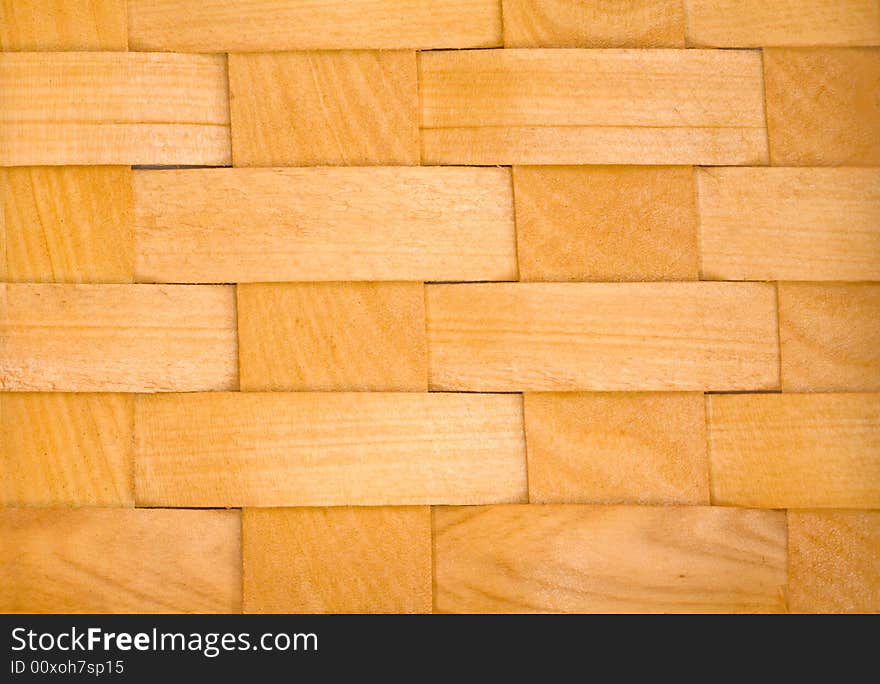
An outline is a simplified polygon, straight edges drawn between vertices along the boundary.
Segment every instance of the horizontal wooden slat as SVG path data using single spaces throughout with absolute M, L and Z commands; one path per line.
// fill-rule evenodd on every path
M 681 0 L 639 0 L 574 2 L 570 0 L 502 0 L 504 37 L 504 47 L 529 48 L 554 47 L 611 48 L 637 47 L 641 48 L 684 47 L 684 14 Z
M 880 508 L 880 394 L 769 394 L 765 395 L 716 395 L 707 397 L 712 503 L 767 508 Z
M 709 504 L 708 461 L 706 452 L 705 411 L 702 393 L 528 393 L 524 395 L 524 415 L 528 462 L 529 501 L 535 503 Z
M 135 413 L 136 502 L 148 506 L 279 506 L 459 504 L 525 501 L 526 497 L 526 469 L 520 397 L 440 394 L 324 393 L 212 393 L 137 397 Z
M 216 613 L 239 612 L 241 605 L 240 520 L 239 511 L 184 511 L 115 509 L 43 510 L 23 509 L 1 509 L 0 514 L 0 612 L 25 613 Z
M 880 280 L 880 170 L 849 168 L 718 168 L 697 170 L 700 219 L 700 240 L 703 278 L 725 280 Z
M 766 162 L 766 154 L 760 151 L 761 146 L 766 146 L 763 129 L 701 128 L 682 127 L 658 128 L 561 126 L 545 127 L 488 127 L 421 129 L 422 162 L 426 164 L 459 164 L 482 165 L 524 164 L 537 165 L 636 164 L 677 165 L 699 164 L 714 165 L 747 165 Z
M 364 49 L 485 47 L 501 45 L 501 15 L 500 0 L 448 0 L 438 3 L 421 0 L 319 0 L 311 2 L 280 2 L 270 0 L 128 0 L 130 49 L 200 52 L 271 51 L 302 49 Z
M 213 286 L 0 284 L 0 389 L 8 391 L 134 392 L 238 389 L 235 295 L 233 287 Z
M 880 19 L 877 0 L 684 0 L 687 23 L 687 43 L 692 46 L 735 47 L 845 45 L 880 45 Z
M 133 164 L 230 164 L 231 157 L 226 59 L 222 56 L 122 53 L 0 53 L 0 165 Z
M 431 516 L 430 507 L 374 507 L 247 509 L 242 512 L 244 613 L 430 613 L 432 605 Z
M 133 174 L 137 252 L 135 273 L 140 281 L 213 282 L 370 280 L 512 280 L 517 278 L 516 253 L 510 173 L 508 169 L 374 167 L 370 168 L 237 169 L 137 171 Z
M 134 277 L 134 252 L 132 222 L 131 170 L 127 167 L 21 167 L 0 169 L 0 214 L 5 214 L 7 252 L 5 281 L 13 282 L 48 282 L 131 283 Z
M 754 52 L 679 50 L 505 50 L 419 53 L 420 96 L 422 111 L 422 162 L 450 164 L 570 164 L 596 163 L 665 164 L 732 164 L 767 163 L 767 153 L 760 54 Z
M 434 514 L 435 609 L 441 612 L 776 612 L 784 609 L 786 546 L 785 514 L 780 512 L 698 507 L 530 505 L 453 508 L 436 508 Z
M 794 612 L 815 613 L 880 613 L 880 511 L 789 511 L 788 516 L 789 579 L 788 593 L 790 610 Z
M 425 52 L 419 55 L 424 128 L 510 126 L 589 126 L 674 127 L 687 126 L 734 127 L 762 127 L 760 55 L 755 51 L 645 50 L 510 49 L 505 50 Z
M 778 388 L 778 350 L 774 285 L 752 283 L 502 283 L 498 284 L 426 285 L 427 321 L 431 389 L 449 390 L 498 391 L 649 390 L 730 390 Z
M 132 441 L 133 437 L 133 401 L 131 395 L 118 394 L 12 393 L 0 393 L 0 506 L 132 506 L 134 502 Z
M 0 51 L 22 51 L 127 50 L 126 0 L 1 0 L 0 5 Z
M 781 347 L 781 382 L 783 391 L 802 392 L 880 392 L 880 326 L 877 321 L 880 310 L 880 283 L 779 283 L 779 328 Z

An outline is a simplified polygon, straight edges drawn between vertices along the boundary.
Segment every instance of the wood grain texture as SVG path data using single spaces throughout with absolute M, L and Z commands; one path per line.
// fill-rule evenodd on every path
M 246 391 L 427 391 L 427 358 L 425 324 L 424 286 L 420 283 L 310 283 L 244 284 L 237 287 L 240 387 Z
M 72 52 L 68 53 L 0 53 L 0 165 L 145 164 L 230 164 L 229 107 L 225 56 L 131 53 Z
M 262 54 L 234 54 L 229 56 L 233 161 L 235 166 L 395 165 L 419 165 L 418 85 L 415 53 L 410 51 L 321 51 Z
M 833 511 L 829 512 L 791 511 L 788 514 L 789 594 L 789 607 L 792 612 L 807 613 L 880 613 L 880 511 Z
M 880 326 L 877 321 L 880 310 L 880 284 L 850 283 L 779 283 L 779 319 L 781 350 L 781 381 L 783 391 L 802 392 L 880 392 Z
M 696 280 L 698 276 L 697 216 L 695 203 L 693 173 L 689 167 L 591 167 L 515 167 L 513 172 L 520 279 L 524 281 L 605 281 Z
M 880 66 L 880 48 L 838 48 L 792 49 L 778 48 L 763 50 L 770 161 L 775 166 L 868 166 L 880 164 Z
M 431 512 L 429 507 L 376 507 L 372 508 L 320 508 L 244 509 L 242 520 L 244 608 L 245 613 L 430 613 L 432 606 Z
M 509 48 L 639 48 L 684 47 L 684 16 L 682 3 L 678 0 L 595 0 L 576 2 L 569 0 L 502 0 L 503 11 L 504 45 Z
M 6 252 L 6 238 L 5 211 L 2 205 L 0 205 L 0 282 L 7 282 L 7 267 L 6 263 L 7 259 Z M 0 198 L 4 197 L 6 180 L 5 175 L 0 172 Z
M 526 393 L 524 397 L 524 415 L 528 462 L 529 500 L 534 503 L 558 503 L 709 504 L 704 402 L 702 393 L 613 393 L 591 394 L 563 393 Z
M 518 283 L 500 284 L 426 285 L 427 321 L 431 388 L 443 390 L 502 391 L 728 390 L 769 389 L 778 388 L 778 352 L 774 285 L 751 283 Z
M 761 395 L 715 395 L 706 397 L 708 423 L 712 500 L 716 504 L 770 508 L 880 508 L 880 394 L 765 394 Z
M 136 171 L 133 176 L 137 246 L 136 274 L 139 281 L 164 282 L 231 282 L 437 280 L 516 280 L 516 247 L 510 173 L 508 169 L 385 167 L 359 168 L 239 169 Z
M 505 50 L 419 53 L 419 67 L 423 163 L 458 164 L 730 164 L 767 163 L 760 54 L 756 52 L 681 50 Z
M 435 610 L 442 612 L 778 612 L 784 610 L 786 545 L 785 513 L 702 507 L 530 505 L 456 508 L 438 508 L 434 510 Z
M 700 223 L 700 247 L 703 278 L 723 280 L 799 280 L 818 281 L 841 280 L 880 280 L 880 170 L 850 168 L 717 168 L 697 170 Z
M 131 173 L 129 167 L 21 167 L 0 169 L 0 212 L 5 213 L 6 249 L 6 281 L 11 282 L 122 283 L 134 281 L 134 243 L 132 221 Z
M 501 10 L 499 0 L 445 0 L 441 4 L 419 0 L 318 0 L 314 2 L 281 2 L 267 0 L 128 0 L 130 44 L 132 49 L 196 52 L 250 52 L 307 49 L 367 49 L 491 47 L 501 45 Z
M 0 51 L 72 51 L 109 50 L 126 51 L 128 39 L 125 0 L 0 0 Z
M 743 0 L 684 0 L 687 23 L 687 42 L 689 46 L 712 47 L 818 46 L 823 45 L 854 46 L 880 44 L 880 17 L 876 0 Z
M 0 393 L 0 495 L 0 506 L 134 506 L 132 441 L 133 437 L 133 404 L 131 395 L 120 394 Z
M 219 286 L 0 284 L 0 389 L 7 391 L 130 392 L 217 390 L 238 389 L 235 296 L 233 287 Z
M 0 611 L 14 613 L 213 613 L 239 612 L 241 605 L 240 515 L 238 511 L 190 511 L 111 509 L 47 510 L 0 508 Z
M 498 126 L 421 129 L 422 163 L 428 164 L 511 165 L 597 165 L 620 164 L 683 165 L 694 164 L 717 165 L 746 165 L 767 163 L 766 137 L 763 129 L 740 129 L 721 127 L 693 127 L 565 126 Z
M 135 403 L 136 502 L 146 506 L 296 506 L 462 504 L 525 501 L 528 494 L 520 396 L 494 395 L 343 393 L 211 393 L 140 396 Z

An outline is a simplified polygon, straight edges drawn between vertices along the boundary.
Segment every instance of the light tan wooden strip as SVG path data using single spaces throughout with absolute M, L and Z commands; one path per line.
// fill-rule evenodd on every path
M 516 249 L 510 174 L 508 169 L 370 167 L 366 168 L 240 169 L 137 171 L 133 173 L 135 230 L 137 242 L 136 273 L 138 280 L 152 282 L 247 282 L 385 280 L 447 281 L 516 280 Z
M 524 414 L 528 462 L 529 500 L 534 503 L 586 503 L 709 504 L 709 493 L 703 394 L 699 393 L 529 393 L 524 396 Z
M 697 170 L 700 219 L 700 242 L 703 278 L 723 280 L 880 280 L 880 170 L 849 168 L 718 168 Z
M 515 167 L 513 171 L 520 281 L 601 281 L 696 280 L 698 276 L 697 216 L 692 168 L 687 167 Z
M 716 395 L 707 397 L 712 501 L 717 504 L 771 508 L 880 508 L 880 394 L 766 394 L 762 395 Z
M 504 47 L 523 48 L 576 47 L 587 48 L 684 47 L 684 15 L 681 0 L 614 0 L 610 2 L 573 2 L 569 0 L 503 0 Z
M 21 167 L 0 169 L 0 213 L 5 213 L 7 253 L 5 279 L 10 282 L 56 282 L 131 283 L 134 276 L 134 251 L 132 223 L 131 173 L 129 167 Z
M 244 391 L 427 391 L 427 358 L 425 324 L 424 288 L 421 283 L 346 282 L 342 283 L 302 283 L 246 284 L 237 287 L 240 387 Z
M 3 284 L 0 309 L 0 388 L 7 391 L 134 392 L 238 389 L 235 295 L 232 286 L 93 285 Z
M 752 51 L 672 50 L 504 50 L 424 52 L 419 55 L 424 128 L 511 126 L 748 127 L 762 127 L 760 53 Z
M 834 511 L 824 512 L 790 511 L 788 515 L 789 581 L 789 607 L 792 612 L 815 613 L 880 613 L 880 511 Z
M 551 165 L 651 164 L 656 165 L 750 165 L 767 163 L 766 134 L 764 128 L 722 128 L 694 127 L 660 128 L 557 126 L 553 127 L 489 127 L 421 129 L 422 163 L 429 164 L 509 165 L 514 164 Z
M 113 509 L 44 510 L 26 509 L 0 509 L 0 611 L 15 613 L 213 613 L 239 612 L 241 606 L 240 517 L 239 511 L 189 511 Z
M 876 0 L 684 0 L 687 29 L 687 42 L 689 46 L 728 47 L 801 46 L 836 45 L 844 46 L 877 45 L 880 41 L 880 16 Z
M 704 507 L 529 505 L 434 509 L 435 610 L 442 612 L 776 612 L 784 610 L 786 546 L 785 513 Z
M 391 507 L 357 508 L 326 508 L 244 509 L 242 521 L 244 613 L 430 613 L 432 606 L 431 512 L 429 507 Z
M 226 56 L 126 53 L 73 53 L 0 53 L 0 165 L 139 164 L 227 164 L 231 163 Z
M 722 164 L 767 163 L 760 53 L 752 51 L 648 50 L 505 50 L 419 53 L 419 67 L 423 163 L 461 164 L 640 164 Z
M 275 51 L 301 49 L 367 49 L 491 47 L 501 45 L 501 9 L 499 0 L 446 0 L 440 3 L 417 0 L 319 0 L 312 2 L 281 2 L 267 0 L 128 0 L 130 44 L 132 49 L 196 52 Z
M 775 166 L 880 166 L 880 98 L 875 97 L 880 88 L 880 48 L 830 48 L 796 49 L 776 48 L 763 50 L 763 59 L 766 89 L 766 106 L 770 161 Z
M 7 266 L 6 231 L 5 206 L 0 203 L 0 282 L 5 282 L 8 280 L 7 271 Z M 5 173 L 0 172 L 0 199 L 5 198 L 7 194 L 7 177 Z
M 46 51 L 127 50 L 127 21 L 125 0 L 0 0 L 0 51 Z
M 0 506 L 134 506 L 132 441 L 133 437 L 133 405 L 131 396 L 122 394 L 4 393 L 0 397 Z
M 495 391 L 737 390 L 778 388 L 778 352 L 774 285 L 760 283 L 503 283 L 499 284 L 426 285 L 427 321 L 431 388 L 445 390 Z
M 527 495 L 521 397 L 498 395 L 343 393 L 211 393 L 138 396 L 135 411 L 136 502 L 148 506 L 283 506 L 461 504 L 525 501 Z
M 781 350 L 781 381 L 783 391 L 802 392 L 880 392 L 880 289 L 880 284 L 851 283 L 779 283 L 779 319 Z
M 229 57 L 233 161 L 235 166 L 394 165 L 419 165 L 418 85 L 415 53 L 410 51 L 322 51 L 262 54 L 234 54 Z

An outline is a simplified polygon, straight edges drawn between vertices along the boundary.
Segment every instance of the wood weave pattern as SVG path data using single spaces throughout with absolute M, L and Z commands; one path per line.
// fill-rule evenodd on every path
M 319 0 L 0 0 L 0 612 L 880 612 L 880 14 L 876 0 Z

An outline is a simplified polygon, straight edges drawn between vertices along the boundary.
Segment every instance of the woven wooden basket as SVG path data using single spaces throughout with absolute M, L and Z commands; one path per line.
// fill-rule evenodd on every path
M 0 9 L 0 612 L 880 612 L 880 21 L 877 0 L 226 0 L 8 0 Z

